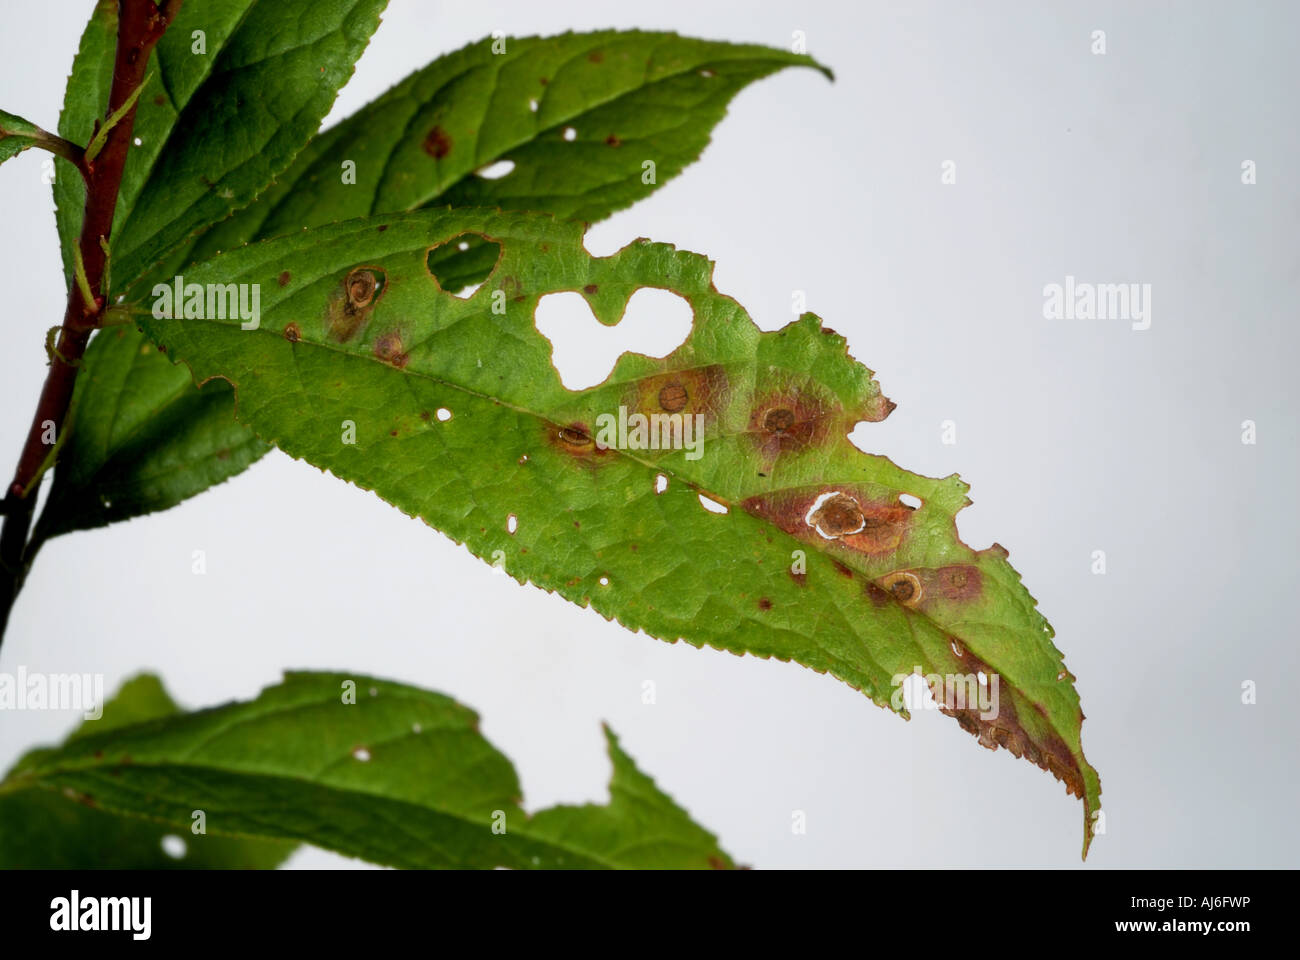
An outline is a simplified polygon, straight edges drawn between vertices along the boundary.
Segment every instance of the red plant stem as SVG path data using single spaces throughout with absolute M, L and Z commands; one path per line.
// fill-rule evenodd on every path
M 107 258 L 102 242 L 110 237 L 124 167 L 131 144 L 135 109 L 134 105 L 108 133 L 101 152 L 81 170 L 87 186 L 85 211 L 78 246 L 89 288 L 95 295 L 94 302 L 87 302 L 77 281 L 71 283 L 65 314 L 36 411 L 5 499 L 5 513 L 0 538 L 0 641 L 4 633 L 13 604 L 26 573 L 26 549 L 42 468 L 51 449 L 45 441 L 51 423 L 56 436 L 63 430 L 83 355 L 92 333 L 102 323 L 104 302 L 102 287 Z M 117 40 L 113 77 L 105 118 L 121 108 L 143 81 L 152 50 L 180 8 L 181 0 L 165 0 L 160 7 L 154 0 L 119 0 Z

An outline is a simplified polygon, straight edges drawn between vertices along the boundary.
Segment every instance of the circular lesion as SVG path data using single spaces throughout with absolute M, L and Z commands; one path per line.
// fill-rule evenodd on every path
M 785 407 L 777 407 L 769 410 L 765 413 L 762 422 L 764 431 L 777 436 L 781 436 L 787 433 L 794 427 L 796 420 L 794 411 Z
M 913 573 L 909 571 L 895 571 L 884 576 L 880 581 L 880 586 L 891 594 L 894 598 L 905 606 L 914 607 L 922 599 L 924 592 L 921 580 Z
M 377 279 L 373 271 L 366 268 L 357 268 L 349 273 L 345 281 L 345 289 L 349 305 L 355 309 L 362 309 L 370 305 L 374 298 L 378 285 Z
M 568 426 L 558 428 L 557 435 L 561 442 L 571 447 L 580 448 L 591 445 L 593 441 L 589 435 L 583 431 L 577 428 Z
M 665 411 L 671 413 L 679 412 L 686 408 L 689 398 L 689 393 L 684 385 L 678 382 L 672 382 L 665 385 L 659 390 L 658 401 L 661 408 Z

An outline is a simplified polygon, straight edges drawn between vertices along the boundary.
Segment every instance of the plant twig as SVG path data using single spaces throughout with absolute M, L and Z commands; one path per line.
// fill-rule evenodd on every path
M 83 164 L 87 185 L 85 210 L 76 252 L 81 265 L 75 282 L 70 285 L 66 310 L 36 411 L 5 499 L 6 508 L 0 535 L 0 637 L 2 641 L 12 606 L 25 577 L 28 563 L 27 544 L 39 483 L 50 452 L 45 439 L 52 423 L 56 437 L 61 437 L 84 351 L 94 330 L 101 326 L 104 310 L 103 283 L 113 220 L 133 129 L 135 105 L 152 51 L 179 9 L 182 0 L 165 0 L 160 7 L 154 0 L 119 0 L 117 43 L 106 121 L 101 127 L 103 139 L 93 163 Z

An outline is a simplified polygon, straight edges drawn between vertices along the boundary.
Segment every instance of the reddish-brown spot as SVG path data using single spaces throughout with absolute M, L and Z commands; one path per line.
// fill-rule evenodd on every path
M 420 419 L 425 423 L 431 422 L 432 416 L 429 410 L 425 410 L 420 412 Z
M 282 271 L 278 277 L 278 283 L 280 287 L 284 287 L 290 282 L 291 276 L 290 271 Z
M 610 451 L 602 448 L 594 441 L 591 431 L 585 424 L 576 422 L 567 425 L 543 424 L 544 438 L 550 447 L 571 458 L 593 462 L 604 459 Z
M 808 522 L 822 534 L 830 538 L 837 538 L 856 533 L 863 529 L 865 520 L 863 513 L 856 500 L 842 493 L 836 493 L 824 501 L 810 516 Z
M 852 570 L 848 566 L 837 560 L 833 560 L 832 562 L 838 572 L 842 575 L 848 578 L 852 578 L 853 574 Z
M 327 333 L 330 338 L 340 343 L 352 340 L 366 324 L 378 299 L 383 296 L 378 284 L 384 273 L 376 268 L 358 267 L 348 273 L 342 281 L 342 293 L 333 295 L 327 309 Z
M 771 390 L 757 398 L 750 415 L 747 431 L 767 460 L 772 461 L 782 454 L 793 453 L 826 443 L 832 435 L 831 426 L 840 409 L 832 398 L 820 396 L 811 386 L 802 389 L 792 386 Z
M 403 355 L 403 346 L 400 334 L 395 331 L 381 334 L 375 341 L 372 349 L 375 357 L 386 362 L 394 362 L 398 357 Z
M 161 106 L 166 103 L 166 97 L 160 94 L 154 97 L 153 102 L 156 105 Z
M 451 138 L 440 126 L 435 126 L 427 134 L 422 145 L 425 152 L 435 159 L 442 159 L 450 153 L 453 145 Z
M 961 727 L 978 738 L 980 744 L 990 749 L 1005 748 L 1015 756 L 1024 758 L 1050 773 L 1065 784 L 1069 794 L 1084 799 L 1084 784 L 1079 765 L 1061 737 L 1053 731 L 1048 730 L 1040 735 L 1037 742 L 1028 734 L 1019 718 L 1018 697 L 1004 677 L 999 677 L 998 709 L 995 716 L 990 716 L 977 705 L 960 705 L 946 697 L 935 697 L 941 712 L 955 718 Z M 962 662 L 965 670 L 991 678 L 996 672 L 976 655 L 966 650 Z M 1085 827 L 1089 841 L 1092 834 L 1091 810 L 1085 809 Z
M 358 269 L 351 272 L 345 280 L 345 288 L 349 305 L 356 309 L 364 308 L 370 304 L 376 291 L 377 283 L 375 276 L 370 270 Z
M 587 295 L 595 295 L 598 289 L 598 285 L 593 283 L 585 285 L 583 289 Z
M 387 230 L 389 226 L 388 224 L 382 224 L 377 227 L 377 231 L 382 233 Z
M 766 611 L 771 610 L 773 605 L 771 600 L 766 597 L 758 599 L 758 605 L 761 610 Z
M 229 460 L 231 453 L 229 448 L 222 448 L 217 451 L 215 455 L 218 460 L 223 461 Z
M 601 63 L 604 59 L 603 53 L 599 51 L 592 51 L 588 56 L 588 60 L 593 63 Z
M 894 599 L 906 606 L 913 607 L 917 605 L 925 594 L 921 581 L 917 575 L 910 571 L 896 571 L 883 576 L 879 582 L 882 588 L 890 593 Z
M 542 85 L 547 85 L 549 80 L 545 77 L 541 77 L 538 82 Z
M 659 392 L 658 397 L 659 404 L 662 409 L 671 413 L 679 412 L 685 408 L 688 400 L 688 394 L 686 388 L 679 383 L 674 382 L 664 386 Z
M 931 576 L 937 593 L 950 600 L 959 601 L 969 601 L 980 595 L 982 588 L 982 576 L 978 568 L 972 565 L 953 565 L 936 569 Z
M 806 573 L 796 572 L 792 569 L 789 571 L 791 577 L 795 582 L 798 585 L 802 587 L 806 585 L 807 576 Z
M 283 333 L 284 338 L 290 342 L 299 342 L 301 339 L 301 330 L 296 322 L 291 322 L 285 326 Z
M 648 417 L 666 412 L 686 416 L 702 413 L 706 418 L 705 423 L 715 420 L 724 410 L 728 393 L 728 384 L 725 371 L 720 365 L 667 372 L 646 377 L 629 386 L 625 397 L 630 412 L 639 413 Z
M 612 147 L 617 147 L 621 146 L 621 141 L 615 134 L 610 134 L 605 141 L 606 144 Z
M 883 589 L 878 585 L 872 581 L 868 581 L 865 589 L 868 597 L 874 606 L 878 608 L 887 605 L 890 601 L 890 593 Z

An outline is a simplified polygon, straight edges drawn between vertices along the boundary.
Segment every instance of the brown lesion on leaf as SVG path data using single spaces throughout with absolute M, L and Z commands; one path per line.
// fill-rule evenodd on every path
M 402 336 L 400 331 L 393 330 L 382 334 L 376 338 L 372 347 L 372 352 L 377 359 L 400 368 L 405 366 L 409 359 L 408 354 L 404 351 Z
M 770 598 L 763 597 L 758 600 L 759 609 L 765 611 L 771 611 L 773 604 Z
M 925 595 L 924 585 L 919 577 L 914 572 L 906 570 L 898 570 L 885 575 L 878 580 L 879 587 L 888 593 L 892 598 L 906 607 L 916 607 Z
M 290 282 L 291 277 L 291 273 L 287 270 L 280 273 L 277 279 L 278 285 L 283 288 Z
M 326 308 L 326 333 L 329 339 L 342 343 L 352 341 L 367 324 L 375 306 L 382 297 L 385 289 L 385 273 L 380 267 L 360 266 L 350 271 L 343 279 L 341 289 L 332 294 Z
M 704 414 L 706 426 L 716 421 L 726 402 L 728 391 L 728 382 L 724 368 L 720 364 L 705 367 L 670 371 L 649 376 L 637 381 L 629 387 L 626 402 L 630 412 L 646 415 L 681 414 L 683 418 L 697 414 Z
M 833 539 L 860 532 L 865 524 L 865 517 L 857 501 L 843 493 L 834 493 L 813 509 L 806 522 L 825 537 Z
M 1025 729 L 1019 715 L 1014 688 L 1000 676 L 996 716 L 993 710 L 980 710 L 979 705 L 948 703 L 942 691 L 932 690 L 940 710 L 955 719 L 964 730 L 977 737 L 979 743 L 989 749 L 1005 748 L 1018 758 L 1024 758 L 1050 773 L 1066 785 L 1068 794 L 1086 801 L 1085 786 L 1079 764 L 1062 738 L 1048 727 L 1042 742 L 1036 742 Z M 962 665 L 976 676 L 981 673 L 988 679 L 994 675 L 992 668 L 973 653 L 963 648 Z M 1045 713 L 1038 705 L 1028 704 L 1031 708 Z M 1091 830 L 1091 821 L 1086 817 L 1086 830 Z
M 755 496 L 741 504 L 747 512 L 771 522 L 783 531 L 800 539 L 821 544 L 831 541 L 860 554 L 871 556 L 887 554 L 898 549 L 908 530 L 914 511 L 896 500 L 873 496 L 852 486 L 841 486 L 822 490 L 808 489 Z
M 285 327 L 283 331 L 283 336 L 287 341 L 295 343 L 301 341 L 301 331 L 299 325 L 295 322 L 290 322 Z
M 610 134 L 605 140 L 606 145 L 616 148 L 620 146 L 622 142 L 619 137 L 614 134 Z
M 769 463 L 783 454 L 793 453 L 826 443 L 830 437 L 832 423 L 841 409 L 831 398 L 820 396 L 812 390 L 791 387 L 769 391 L 757 397 L 751 411 L 746 431 Z
M 607 455 L 611 451 L 603 449 L 596 443 L 589 427 L 581 422 L 573 422 L 566 425 L 552 423 L 543 421 L 543 438 L 551 448 L 573 459 L 594 462 Z
M 430 156 L 439 160 L 447 156 L 452 150 L 453 142 L 449 134 L 439 126 L 434 126 L 426 135 L 422 144 L 424 151 Z

